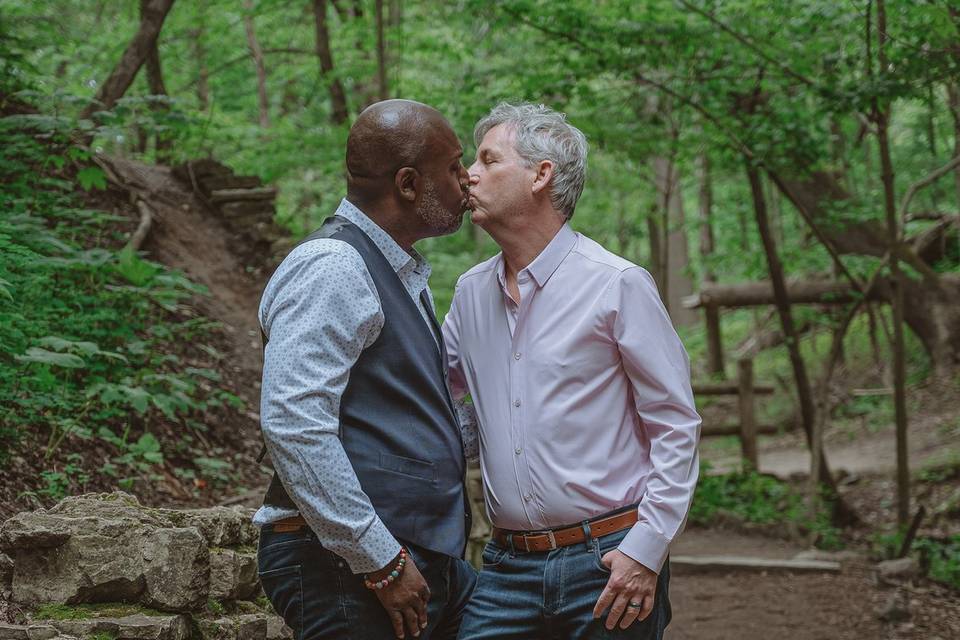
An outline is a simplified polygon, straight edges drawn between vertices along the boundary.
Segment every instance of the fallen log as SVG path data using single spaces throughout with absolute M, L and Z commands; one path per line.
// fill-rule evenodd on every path
M 817 560 L 777 559 L 722 555 L 704 556 L 681 556 L 670 557 L 670 565 L 671 571 L 678 569 L 686 573 L 720 571 L 724 572 L 735 571 L 753 571 L 762 572 L 775 571 L 798 572 L 819 572 L 836 573 L 842 570 L 840 562 Z
M 708 383 L 694 384 L 693 389 L 694 395 L 718 396 L 721 395 L 737 395 L 739 392 L 739 385 L 735 382 L 729 382 L 727 383 Z M 775 393 L 775 387 L 771 384 L 755 384 L 753 388 L 755 394 L 769 395 Z
M 683 306 L 694 309 L 710 305 L 731 308 L 771 305 L 775 303 L 772 284 L 768 281 L 734 284 L 704 284 L 701 291 L 683 299 Z M 791 304 L 843 304 L 858 299 L 859 295 L 850 283 L 834 281 L 794 281 L 787 284 L 787 293 Z M 885 287 L 875 287 L 869 296 L 870 300 L 884 299 L 881 290 Z
M 275 199 L 277 192 L 276 188 L 272 187 L 259 187 L 261 188 L 241 189 L 228 189 L 212 190 L 210 197 L 211 202 L 218 203 L 238 201 L 271 200 Z
M 718 425 L 704 425 L 701 429 L 701 438 L 737 435 L 741 435 L 741 426 L 738 424 L 722 424 Z M 780 433 L 781 428 L 777 425 L 773 424 L 757 424 L 754 432 L 758 435 L 770 435 Z

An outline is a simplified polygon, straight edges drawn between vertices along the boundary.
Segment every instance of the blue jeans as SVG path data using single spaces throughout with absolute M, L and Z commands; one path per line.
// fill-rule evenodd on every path
M 672 616 L 668 596 L 669 560 L 665 564 L 658 580 L 653 611 L 644 621 L 633 623 L 628 629 L 607 631 L 605 627 L 606 615 L 597 620 L 593 619 L 593 609 L 611 573 L 600 563 L 602 555 L 617 547 L 629 530 L 626 530 L 547 552 L 514 553 L 492 541 L 487 544 L 483 554 L 484 566 L 462 622 L 460 640 L 580 640 L 606 638 L 623 638 L 649 640 L 660 639 Z
M 314 533 L 307 528 L 291 533 L 275 533 L 269 525 L 262 528 L 258 552 L 258 571 L 264 591 L 276 611 L 293 631 L 296 640 L 393 640 L 395 636 L 389 617 L 375 594 L 363 585 L 363 575 L 354 575 L 344 560 L 321 546 Z M 431 552 L 407 545 L 409 552 L 431 590 L 431 597 L 428 606 L 428 627 L 418 636 L 424 640 L 452 640 L 456 638 L 465 606 L 476 584 L 476 571 L 463 560 Z

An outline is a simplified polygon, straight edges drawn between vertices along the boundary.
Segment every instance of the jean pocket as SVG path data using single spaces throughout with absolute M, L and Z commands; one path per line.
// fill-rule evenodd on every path
M 626 536 L 629 529 L 623 531 L 614 533 L 598 538 L 594 538 L 592 541 L 593 554 L 595 562 L 596 568 L 605 574 L 609 574 L 610 570 L 603 564 L 602 557 L 607 553 L 617 548 Z
M 293 630 L 295 639 L 302 635 L 303 623 L 303 603 L 302 566 L 298 564 L 260 571 L 259 576 L 263 590 L 277 614 L 283 618 L 288 627 Z
M 491 542 L 489 542 L 485 547 L 482 554 L 482 567 L 485 569 L 494 569 L 500 565 L 508 553 L 508 549 L 503 549 Z

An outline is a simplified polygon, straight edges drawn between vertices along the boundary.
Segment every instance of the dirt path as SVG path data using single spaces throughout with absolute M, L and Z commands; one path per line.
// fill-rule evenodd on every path
M 893 474 L 896 469 L 896 444 L 893 423 L 877 427 L 849 422 L 828 426 L 823 443 L 832 472 L 855 476 Z M 910 416 L 908 435 L 909 460 L 912 471 L 946 463 L 960 455 L 960 428 L 950 428 L 949 420 L 956 420 L 956 414 L 949 412 L 916 412 Z M 809 451 L 801 434 L 794 432 L 789 434 L 758 437 L 759 471 L 784 479 L 808 474 L 810 467 Z M 730 447 L 728 442 L 706 440 L 701 443 L 701 450 L 715 473 L 727 473 L 738 469 L 741 463 L 739 448 Z
M 805 574 L 782 572 L 747 572 L 693 573 L 676 570 L 669 587 L 674 616 L 666 636 L 672 640 L 784 640 L 923 639 L 927 640 L 960 638 L 960 596 L 936 585 L 925 584 L 908 592 L 912 616 L 910 620 L 897 624 L 882 622 L 878 616 L 895 590 L 877 585 L 872 564 L 864 558 L 844 562 L 842 572 L 837 574 Z M 787 542 L 714 530 L 692 529 L 684 533 L 672 548 L 673 555 L 703 555 L 726 554 L 776 559 L 791 558 L 803 550 Z

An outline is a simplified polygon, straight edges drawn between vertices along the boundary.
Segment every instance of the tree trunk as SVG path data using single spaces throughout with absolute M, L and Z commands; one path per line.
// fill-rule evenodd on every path
M 903 327 L 904 282 L 896 252 L 892 252 L 890 258 L 891 283 L 893 288 L 892 307 L 893 311 L 894 397 L 896 428 L 898 502 L 898 521 L 901 526 L 908 525 L 910 516 L 909 469 L 907 434 L 908 423 L 905 394 L 906 379 L 905 350 Z M 876 124 L 882 173 L 888 244 L 892 248 L 899 242 L 900 232 L 897 216 L 894 188 L 894 174 L 888 140 L 889 107 L 881 108 L 875 95 L 872 101 L 873 117 Z M 877 20 L 878 60 L 881 75 L 885 75 L 888 67 L 885 49 L 887 30 L 884 0 L 877 0 Z
M 313 5 L 315 22 L 316 42 L 316 52 L 320 63 L 321 80 L 327 85 L 331 98 L 331 119 L 334 124 L 340 125 L 348 121 L 348 111 L 346 97 L 341 81 L 334 74 L 334 65 L 330 45 L 329 33 L 327 26 L 327 0 L 314 0 Z
M 658 288 L 660 296 L 665 305 L 667 304 L 665 297 L 665 291 L 667 286 L 665 280 L 665 271 L 663 263 L 662 238 L 661 227 L 657 219 L 659 212 L 658 207 L 654 206 L 648 213 L 646 220 L 649 239 L 649 248 L 650 252 L 649 269 L 654 280 Z
M 733 308 L 767 306 L 775 303 L 774 287 L 770 281 L 762 281 L 733 284 L 705 284 L 699 293 L 690 296 L 684 300 L 684 305 L 692 309 L 710 306 Z M 797 280 L 785 284 L 790 304 L 819 304 L 823 305 L 846 304 L 858 298 L 859 294 L 849 282 L 828 280 Z M 885 291 L 884 282 L 870 293 L 869 300 L 883 300 Z
M 756 222 L 766 256 L 772 283 L 777 311 L 780 318 L 797 389 L 798 399 L 803 427 L 812 455 L 819 457 L 814 466 L 818 471 L 820 482 L 828 488 L 834 498 L 834 521 L 848 523 L 856 518 L 840 497 L 821 448 L 814 448 L 816 440 L 815 436 L 816 418 L 812 392 L 804 362 L 799 350 L 798 336 L 795 330 L 783 270 L 770 228 L 762 182 L 759 171 L 750 161 L 746 159 L 746 169 L 753 199 Z
M 89 118 L 95 111 L 112 109 L 132 83 L 137 73 L 148 57 L 151 49 L 155 44 L 164 22 L 175 0 L 149 0 L 144 9 L 138 30 L 123 53 L 119 62 L 98 92 L 95 98 L 81 113 L 80 118 Z
M 377 44 L 376 48 L 377 58 L 377 62 L 378 94 L 379 100 L 386 100 L 389 96 L 387 76 L 387 54 L 386 54 L 383 0 L 376 0 L 375 5 L 375 15 Z
M 692 282 L 686 271 L 689 263 L 687 238 L 685 227 L 685 216 L 677 166 L 671 158 L 657 156 L 653 161 L 654 176 L 662 212 L 664 242 L 661 247 L 664 289 L 660 292 L 675 325 L 686 326 L 696 321 L 696 316 L 685 309 L 681 304 L 682 298 L 690 295 L 693 290 Z
M 953 157 L 960 157 L 960 86 L 955 82 L 947 83 L 948 101 L 953 122 L 954 132 L 954 144 Z M 954 182 L 958 206 L 960 206 L 960 166 L 954 172 Z
M 253 19 L 253 6 L 251 0 L 245 0 L 243 20 L 249 49 L 256 67 L 259 122 L 260 126 L 265 129 L 270 127 L 269 112 L 269 103 L 266 85 L 267 77 L 263 53 L 256 36 L 255 26 Z
M 704 266 L 702 287 L 716 282 L 715 274 L 707 264 L 714 251 L 714 236 L 712 224 L 712 210 L 713 198 L 709 159 L 705 151 L 698 156 L 697 174 L 699 185 L 700 249 L 701 256 Z M 725 377 L 719 307 L 715 305 L 707 305 L 705 310 L 708 356 L 708 373 L 715 376 Z
M 152 97 L 151 106 L 157 121 L 158 128 L 162 128 L 165 115 L 169 110 L 168 104 L 161 100 L 169 97 L 164 83 L 157 39 L 155 39 L 149 49 L 145 63 L 149 90 Z M 160 130 L 155 134 L 155 142 L 156 160 L 161 163 L 169 162 L 170 157 L 171 141 L 169 137 Z M 146 17 L 146 12 L 149 0 L 140 0 L 140 17 L 142 22 Z
M 197 27 L 190 32 L 193 39 L 194 56 L 198 64 L 196 90 L 198 106 L 201 111 L 206 111 L 209 105 L 209 71 L 207 65 L 207 54 L 204 43 L 206 20 L 205 5 L 201 2 L 198 6 L 197 21 Z

